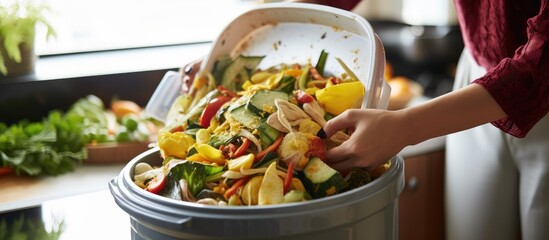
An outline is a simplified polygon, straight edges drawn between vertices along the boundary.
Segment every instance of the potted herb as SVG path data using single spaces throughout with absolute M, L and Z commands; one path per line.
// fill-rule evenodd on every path
M 45 15 L 50 9 L 45 3 L 28 0 L 10 0 L 6 1 L 2 0 L 0 3 L 0 76 L 13 76 L 22 75 L 34 72 L 34 64 L 36 57 L 34 51 L 34 43 L 36 27 L 43 24 L 47 29 L 47 36 L 53 36 L 54 32 Z

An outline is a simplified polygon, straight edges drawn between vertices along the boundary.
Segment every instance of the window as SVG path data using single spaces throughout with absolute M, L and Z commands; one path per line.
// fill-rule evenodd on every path
M 47 40 L 43 38 L 37 38 L 36 49 L 38 55 L 46 55 L 118 49 L 136 48 L 212 41 L 222 31 L 226 24 L 244 11 L 259 3 L 259 1 L 247 0 L 92 0 L 43 0 L 51 6 L 51 22 L 56 32 L 56 37 Z

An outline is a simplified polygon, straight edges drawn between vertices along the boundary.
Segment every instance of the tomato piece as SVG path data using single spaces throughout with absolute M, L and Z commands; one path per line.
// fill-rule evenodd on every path
M 288 192 L 290 189 L 292 181 L 293 175 L 294 162 L 292 161 L 289 162 L 287 172 L 285 179 L 284 180 L 284 194 Z
M 216 114 L 222 106 L 223 105 L 228 102 L 232 99 L 232 97 L 226 96 L 218 96 L 210 101 L 206 106 L 200 118 L 199 125 L 207 129 L 210 125 L 211 120 Z
M 238 97 L 238 95 L 230 90 L 220 85 L 217 88 L 220 93 L 224 95 L 228 96 L 232 98 L 234 98 Z
M 314 99 L 311 95 L 308 94 L 304 91 L 298 90 L 296 94 L 296 99 L 299 104 L 309 103 L 315 100 Z
M 163 189 L 167 181 L 167 178 L 165 174 L 163 173 L 161 173 L 155 177 L 148 182 L 147 185 L 146 190 L 152 193 L 157 194 Z
M 225 199 L 227 199 L 228 200 L 231 196 L 235 194 L 240 187 L 246 184 L 249 179 L 249 177 L 245 177 L 238 180 L 228 189 L 227 190 L 224 194 Z
M 327 159 L 326 158 L 326 147 L 324 141 L 320 138 L 316 136 L 310 141 L 308 153 L 308 156 L 313 157 L 317 157 L 323 160 Z
M 279 135 L 275 141 L 275 142 L 265 149 L 259 153 L 257 155 L 254 161 L 256 162 L 263 158 L 268 152 L 272 152 L 276 151 L 281 144 L 282 141 L 284 137 L 284 134 L 279 134 Z
M 231 157 L 232 158 L 236 158 L 241 156 L 244 155 L 244 154 L 250 145 L 251 142 L 252 141 L 247 138 L 244 137 L 241 145 L 234 153 Z

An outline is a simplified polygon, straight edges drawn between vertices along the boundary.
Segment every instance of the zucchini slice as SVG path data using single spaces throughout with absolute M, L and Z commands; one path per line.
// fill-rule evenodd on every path
M 256 129 L 260 123 L 260 119 L 257 115 L 250 111 L 246 108 L 246 104 L 241 106 L 233 109 L 230 113 L 231 117 L 235 120 L 240 123 L 247 128 L 252 129 Z
M 237 82 L 239 82 L 239 86 L 245 81 L 237 79 L 238 76 L 243 74 L 243 71 L 249 71 L 255 70 L 255 69 L 259 64 L 264 57 L 265 56 L 244 56 L 240 55 L 235 59 L 225 68 L 222 79 L 221 84 L 224 87 L 232 91 L 237 91 Z M 243 78 L 249 77 L 249 73 L 247 72 Z
M 319 198 L 336 194 L 340 192 L 345 191 L 349 186 L 340 173 L 335 170 L 322 161 L 319 157 L 312 157 L 303 170 L 302 182 L 309 193 L 315 198 Z
M 263 149 L 267 148 L 269 146 L 274 143 L 274 142 L 278 137 L 280 133 L 279 131 L 269 125 L 265 122 L 261 122 L 258 127 L 260 140 L 261 140 L 261 144 Z
M 289 95 L 282 91 L 265 90 L 261 90 L 256 92 L 250 99 L 247 104 L 247 108 L 251 111 L 260 116 L 264 116 L 270 112 L 274 112 L 276 110 L 275 101 L 276 99 L 280 99 L 288 101 L 289 99 Z

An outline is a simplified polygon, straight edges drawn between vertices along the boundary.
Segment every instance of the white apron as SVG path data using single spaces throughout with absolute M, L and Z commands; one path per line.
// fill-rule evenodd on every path
M 547 114 L 528 134 L 524 139 L 516 138 L 503 132 L 491 124 L 487 124 L 457 133 L 448 135 L 446 146 L 446 168 L 445 181 L 446 235 L 448 240 L 470 240 L 479 239 L 518 240 L 522 234 L 522 240 L 543 239 L 549 239 L 549 118 Z M 486 73 L 486 70 L 478 65 L 467 50 L 464 50 L 459 62 L 454 86 L 454 90 L 464 87 L 474 80 Z

